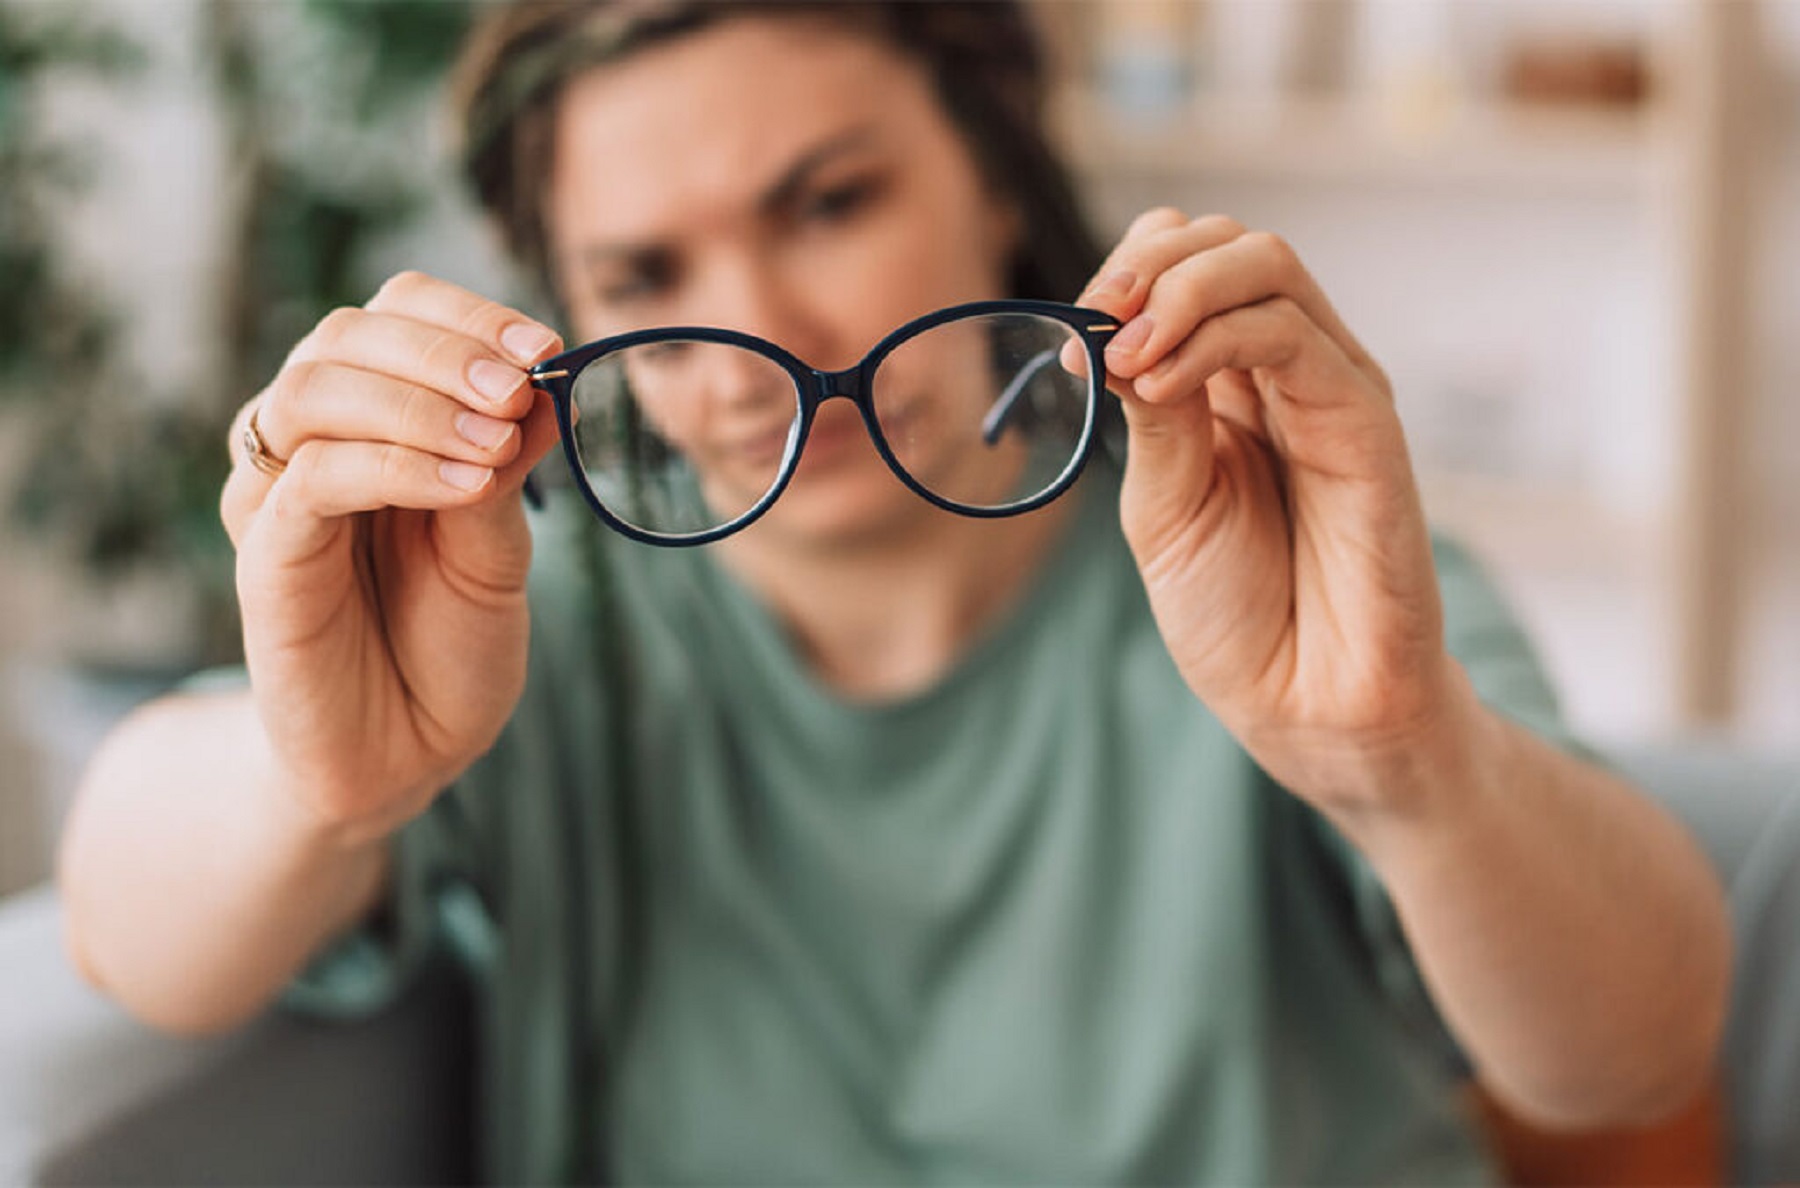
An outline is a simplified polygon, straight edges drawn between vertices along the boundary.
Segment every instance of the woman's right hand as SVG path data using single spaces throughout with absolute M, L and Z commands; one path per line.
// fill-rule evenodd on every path
M 351 845 L 385 835 L 423 811 L 437 793 L 494 743 L 523 690 L 529 628 L 525 588 L 532 546 L 519 496 L 525 476 L 558 438 L 551 400 L 528 385 L 524 369 L 561 348 L 556 334 L 523 315 L 431 276 L 406 272 L 391 279 L 364 307 L 334 310 L 297 345 L 274 380 L 239 413 L 231 437 L 235 465 L 222 497 L 222 516 L 235 547 L 246 656 L 255 701 L 289 793 L 320 824 Z M 250 463 L 241 440 L 252 409 L 261 438 L 287 468 L 273 477 Z

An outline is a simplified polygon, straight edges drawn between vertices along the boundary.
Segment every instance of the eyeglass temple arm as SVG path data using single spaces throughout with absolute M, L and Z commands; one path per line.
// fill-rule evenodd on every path
M 982 422 L 982 439 L 987 446 L 995 445 L 1020 395 L 1031 380 L 1059 353 L 1057 349 L 1047 349 L 1030 358 L 1001 392 Z

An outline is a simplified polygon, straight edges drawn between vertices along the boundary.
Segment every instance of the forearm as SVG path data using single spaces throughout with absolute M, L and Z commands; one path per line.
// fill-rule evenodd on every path
M 1730 931 L 1722 891 L 1702 853 L 1673 818 L 1610 773 L 1575 759 L 1476 703 L 1470 693 L 1456 729 L 1390 777 L 1412 783 L 1397 812 L 1365 811 L 1337 822 L 1385 881 L 1432 994 L 1487 1085 L 1516 1109 L 1541 1122 L 1574 1126 L 1647 1121 L 1686 1102 L 1708 1074 L 1728 1002 Z
M 86 977 L 142 1020 L 168 1030 L 194 1034 L 228 1029 L 257 1014 L 318 947 L 365 915 L 377 901 L 386 876 L 388 844 L 339 839 L 310 819 L 292 798 L 284 796 L 260 720 L 248 693 L 168 697 L 137 712 L 109 736 L 87 770 L 62 841 L 58 872 L 65 903 L 67 946 Z

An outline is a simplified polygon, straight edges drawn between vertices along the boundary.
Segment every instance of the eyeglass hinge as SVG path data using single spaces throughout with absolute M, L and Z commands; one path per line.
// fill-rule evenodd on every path
M 538 380 L 543 380 L 565 378 L 570 374 L 566 369 L 548 371 L 531 373 L 531 378 Z

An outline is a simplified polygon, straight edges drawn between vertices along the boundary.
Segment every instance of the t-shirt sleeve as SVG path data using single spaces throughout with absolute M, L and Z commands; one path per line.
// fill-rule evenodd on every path
M 1598 761 L 1598 754 L 1580 740 L 1567 723 L 1549 677 L 1522 626 L 1483 567 L 1466 548 L 1441 534 L 1432 539 L 1444 611 L 1446 644 L 1450 653 L 1464 666 L 1479 697 L 1488 706 L 1563 749 L 1590 761 Z
M 1569 730 L 1550 681 L 1524 631 L 1495 585 L 1469 551 L 1444 536 L 1433 536 L 1434 554 L 1444 611 L 1446 648 L 1464 666 L 1479 697 L 1490 707 L 1565 750 L 1591 761 L 1596 756 Z M 1408 1028 L 1445 1060 L 1454 1072 L 1466 1076 L 1472 1068 L 1433 1003 L 1392 903 L 1369 862 L 1321 817 L 1317 818 L 1329 847 L 1340 859 L 1353 910 L 1376 982 Z

